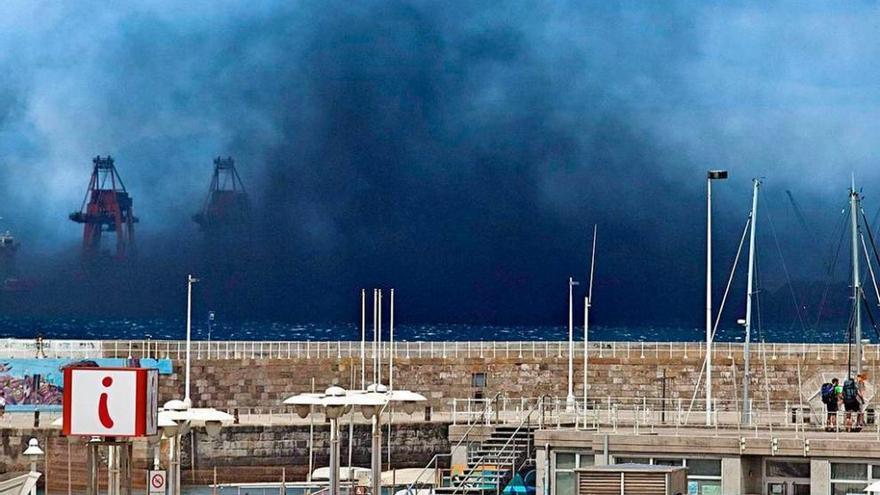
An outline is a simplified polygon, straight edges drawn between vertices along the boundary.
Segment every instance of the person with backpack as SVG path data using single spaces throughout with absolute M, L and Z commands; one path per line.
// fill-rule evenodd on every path
M 839 381 L 837 378 L 833 378 L 831 383 L 826 383 L 821 386 L 821 398 L 826 407 L 827 414 L 825 428 L 826 431 L 835 431 L 837 424 L 837 418 L 839 395 L 838 387 Z
M 866 386 L 866 382 L 868 377 L 867 373 L 864 372 L 857 375 L 856 380 L 858 399 L 860 407 L 856 422 L 858 428 L 862 428 L 866 426 L 864 415 L 864 407 L 866 402 L 865 398 Z
M 861 407 L 861 403 L 859 399 L 859 394 L 857 385 L 854 379 L 850 375 L 844 382 L 842 389 L 842 397 L 844 406 L 846 413 L 845 418 L 847 431 L 853 431 L 852 413 L 860 413 Z M 859 428 L 854 431 L 858 431 L 861 429 Z

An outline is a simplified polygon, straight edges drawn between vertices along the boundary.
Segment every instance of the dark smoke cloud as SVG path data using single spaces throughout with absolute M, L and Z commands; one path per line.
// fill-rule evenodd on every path
M 154 2 L 136 7 L 93 2 L 64 3 L 13 1 L 0 6 L 0 212 L 21 240 L 30 269 L 62 285 L 62 267 L 74 264 L 80 229 L 65 218 L 82 203 L 92 155 L 112 153 L 135 201 L 144 275 L 156 285 L 150 304 L 132 303 L 124 311 L 174 312 L 184 270 L 199 266 L 199 234 L 190 217 L 202 204 L 214 155 L 234 155 L 254 200 L 258 221 L 246 294 L 231 310 L 243 317 L 300 320 L 352 319 L 357 312 L 357 288 L 380 284 L 398 287 L 400 317 L 411 321 L 564 322 L 567 275 L 585 278 L 591 225 L 600 225 L 596 313 L 598 320 L 701 325 L 706 168 L 730 168 L 731 180 L 716 187 L 717 279 L 723 280 L 749 207 L 750 177 L 767 177 L 762 204 L 769 216 L 760 233 L 764 284 L 777 288 L 786 280 L 777 252 L 782 251 L 793 279 L 821 280 L 852 171 L 866 188 L 868 211 L 877 177 L 875 140 L 880 114 L 874 3 L 812 6 L 792 3 L 727 5 L 698 2 L 231 2 Z M 795 217 L 784 190 L 791 190 L 813 229 L 810 237 Z

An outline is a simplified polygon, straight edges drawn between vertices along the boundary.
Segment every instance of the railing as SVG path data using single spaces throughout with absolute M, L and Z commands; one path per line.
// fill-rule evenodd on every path
M 516 449 L 516 442 L 517 436 L 524 426 L 531 424 L 531 416 L 539 407 L 543 407 L 543 397 L 527 412 L 523 416 L 515 430 L 501 448 L 496 452 L 491 454 L 500 458 L 504 458 L 509 446 L 511 449 L 511 477 L 515 473 L 517 468 Z M 468 468 L 463 479 L 459 479 L 456 486 L 451 495 L 456 495 L 459 490 L 468 486 L 468 482 L 478 471 L 487 465 L 486 460 L 488 454 L 483 454 L 473 465 Z M 502 482 L 502 478 L 496 477 L 495 482 L 496 493 L 500 494 L 503 487 L 500 486 Z M 485 485 L 484 471 L 480 471 L 477 481 L 481 486 Z M 492 465 L 498 465 L 493 462 Z M 512 446 L 510 442 L 514 442 Z
M 752 400 L 748 416 L 743 418 L 741 402 L 717 399 L 712 401 L 713 406 L 707 422 L 705 400 L 670 399 L 641 397 L 609 397 L 590 399 L 585 406 L 582 399 L 577 399 L 570 405 L 564 397 L 546 396 L 542 398 L 521 398 L 497 401 L 489 399 L 453 399 L 452 424 L 484 424 L 484 417 L 496 418 L 494 424 L 516 424 L 538 404 L 542 404 L 540 427 L 551 429 L 573 428 L 594 430 L 629 431 L 636 433 L 655 433 L 660 430 L 686 435 L 695 428 L 712 429 L 719 433 L 733 430 L 741 433 L 765 431 L 789 432 L 797 436 L 807 431 L 820 431 L 825 428 L 826 416 L 823 404 L 812 402 Z M 875 435 L 880 441 L 880 410 L 875 411 L 871 402 L 864 407 L 864 415 L 867 425 L 861 432 Z M 846 431 L 846 411 L 838 411 L 834 431 Z M 479 421 L 472 420 L 470 411 L 482 411 Z M 849 413 L 854 423 L 859 413 Z
M 385 359 L 393 354 L 395 359 L 443 358 L 460 359 L 465 358 L 568 359 L 568 341 L 398 341 L 393 343 L 383 342 L 374 353 L 371 341 L 364 347 L 364 357 L 371 360 L 376 354 Z M 0 341 L 0 358 L 30 358 L 39 357 L 77 359 L 102 357 L 125 358 L 160 358 L 185 359 L 185 341 L 171 340 L 45 340 L 38 344 L 36 340 L 4 339 Z M 197 340 L 192 342 L 191 357 L 196 360 L 209 359 L 223 360 L 236 359 L 361 359 L 361 341 L 207 341 Z M 590 358 L 617 358 L 630 360 L 651 358 L 698 362 L 705 357 L 705 342 L 610 342 L 590 341 L 587 350 Z M 770 362 L 784 356 L 817 361 L 845 359 L 849 346 L 844 343 L 808 344 L 804 343 L 752 343 L 751 354 L 766 357 Z M 713 346 L 713 358 L 741 358 L 743 351 L 742 343 L 716 342 Z M 864 346 L 864 359 L 880 360 L 880 345 L 870 344 Z M 574 342 L 574 358 L 584 356 L 584 342 Z
M 432 469 L 434 474 L 434 486 L 439 485 L 440 480 L 438 475 L 439 469 L 439 459 L 448 457 L 451 459 L 452 453 L 447 454 L 439 453 L 434 455 L 430 461 L 414 480 L 407 486 L 406 491 L 407 495 L 414 495 L 413 488 L 426 484 L 423 480 L 425 473 Z M 465 432 L 456 444 L 452 447 L 451 452 L 454 452 L 461 448 L 462 444 L 467 440 L 465 446 L 466 452 L 473 442 L 469 440 L 470 435 L 473 430 L 481 422 L 474 422 Z M 452 466 L 450 460 L 450 468 Z

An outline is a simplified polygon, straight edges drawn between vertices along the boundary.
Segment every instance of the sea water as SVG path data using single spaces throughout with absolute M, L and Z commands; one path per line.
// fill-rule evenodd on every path
M 33 318 L 1 317 L 0 322 L 0 338 L 14 338 L 31 339 L 39 335 L 49 339 L 120 339 L 125 340 L 160 339 L 181 340 L 185 338 L 185 322 L 181 319 L 111 319 L 89 318 Z M 353 323 L 297 323 L 262 321 L 219 321 L 209 322 L 205 319 L 193 322 L 193 340 L 209 340 L 338 341 L 359 341 L 361 337 L 360 325 Z M 435 324 L 397 324 L 394 329 L 396 341 L 559 341 L 568 339 L 568 329 L 564 326 L 507 326 L 439 323 Z M 590 341 L 696 342 L 705 340 L 705 328 L 657 325 L 617 326 L 593 325 L 590 329 Z M 751 331 L 755 341 L 812 343 L 827 342 L 846 342 L 847 334 L 844 326 L 827 325 L 816 328 L 803 328 L 799 326 L 775 326 Z M 721 342 L 740 342 L 745 337 L 742 327 L 719 329 L 715 340 Z M 582 340 L 583 327 L 574 326 L 574 340 Z M 387 322 L 383 327 L 383 340 L 388 338 Z M 865 337 L 873 336 L 870 327 L 865 327 Z M 368 339 L 372 339 L 372 327 L 367 328 Z

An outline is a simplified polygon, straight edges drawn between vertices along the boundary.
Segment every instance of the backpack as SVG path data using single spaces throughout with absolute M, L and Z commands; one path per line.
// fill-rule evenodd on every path
M 857 395 L 858 391 L 854 380 L 850 378 L 845 381 L 843 387 L 843 398 L 845 402 L 852 402 L 857 401 Z
M 834 385 L 830 383 L 824 383 L 821 387 L 821 398 L 823 403 L 827 404 L 833 400 L 834 390 Z

